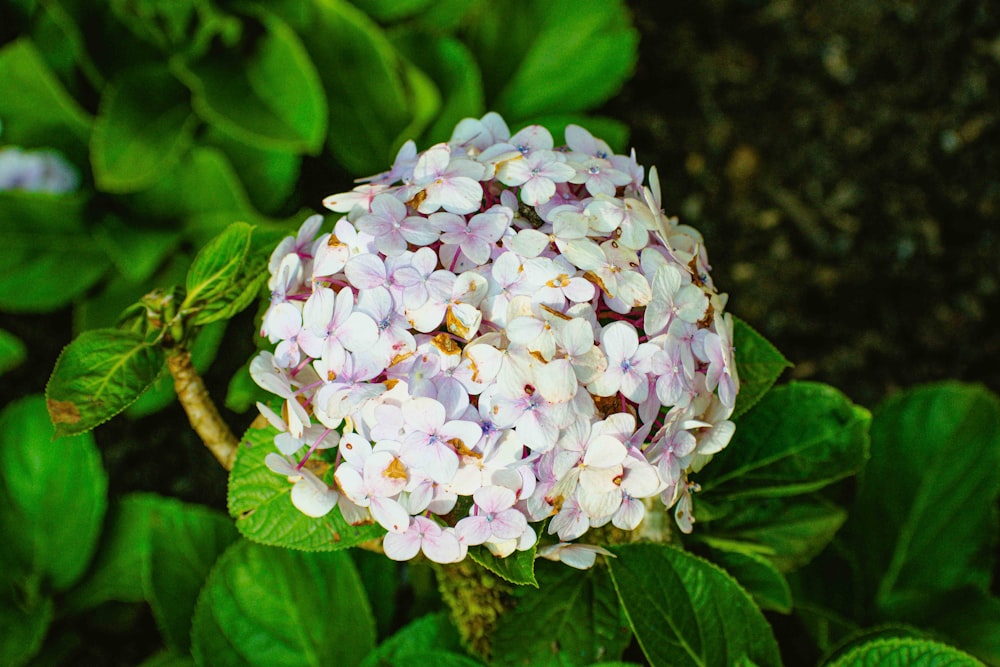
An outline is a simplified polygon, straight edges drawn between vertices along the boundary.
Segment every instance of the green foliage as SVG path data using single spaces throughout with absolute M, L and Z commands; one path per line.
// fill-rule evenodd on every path
M 558 563 L 543 561 L 538 564 L 538 589 L 520 588 L 515 591 L 515 607 L 502 616 L 493 639 L 497 648 L 494 663 L 504 665 L 527 664 L 537 665 L 589 664 L 603 657 L 618 658 L 632 638 L 608 571 L 600 566 L 582 572 Z
M 441 655 L 447 655 L 454 661 L 464 660 L 471 664 L 480 664 L 466 657 L 457 632 L 445 613 L 436 613 L 424 616 L 408 624 L 369 653 L 361 664 L 362 667 L 377 667 L 416 664 L 437 664 Z M 429 653 L 435 657 L 431 662 L 420 663 L 419 660 L 426 660 Z M 462 661 L 455 664 L 463 665 Z
M 517 551 L 505 558 L 499 558 L 495 556 L 485 547 L 469 547 L 468 556 L 477 563 L 506 581 L 520 585 L 527 585 L 538 587 L 538 583 L 535 574 L 535 561 L 536 547 L 523 551 Z
M 198 664 L 224 667 L 228 665 L 357 665 L 375 645 L 375 624 L 363 587 L 350 557 L 343 553 L 313 553 L 272 548 L 241 541 L 232 546 L 215 565 L 198 600 L 192 637 L 193 653 Z
M 274 451 L 273 439 L 277 432 L 271 425 L 264 428 L 251 428 L 244 434 L 229 481 L 228 502 L 230 515 L 235 519 L 237 528 L 248 539 L 265 545 L 280 546 L 311 551 L 330 551 L 344 549 L 380 537 L 386 531 L 377 525 L 350 526 L 343 518 L 338 507 L 321 519 L 308 517 L 293 506 L 290 498 L 291 482 L 269 470 L 264 463 L 266 455 Z
M 905 638 L 875 640 L 861 645 L 847 652 L 832 662 L 824 663 L 826 667 L 935 667 L 945 665 L 949 667 L 974 667 L 983 663 L 952 647 L 936 642 L 924 639 Z
M 24 362 L 27 357 L 27 349 L 24 343 L 16 336 L 6 330 L 0 329 L 0 375 L 9 371 L 17 367 Z
M 788 583 L 784 576 L 769 559 L 752 552 L 718 550 L 712 552 L 711 559 L 722 567 L 740 583 L 752 596 L 758 607 L 763 610 L 774 611 L 787 614 L 792 610 L 792 594 Z
M 697 557 L 673 547 L 651 544 L 634 544 L 611 548 L 616 557 L 608 560 L 611 576 L 633 631 L 651 665 L 696 665 L 709 667 L 736 664 L 742 660 L 762 667 L 781 664 L 777 643 L 769 625 L 748 594 L 725 572 Z
M 755 405 L 771 387 L 785 369 L 792 365 L 773 345 L 746 323 L 738 318 L 734 318 L 734 345 L 737 369 L 740 380 L 740 390 L 737 397 L 733 418 L 737 418 Z
M 65 348 L 56 363 L 46 391 L 46 402 L 58 436 L 82 433 L 91 429 L 122 411 L 150 386 L 162 370 L 164 363 L 163 349 L 150 343 L 141 335 L 116 329 L 100 329 L 84 332 Z

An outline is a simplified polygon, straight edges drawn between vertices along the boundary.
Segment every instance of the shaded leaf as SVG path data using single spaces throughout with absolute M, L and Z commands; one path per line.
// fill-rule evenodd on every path
M 16 336 L 5 330 L 0 329 L 0 375 L 15 368 L 24 362 L 27 357 L 27 349 L 24 343 Z
M 9 404 L 0 415 L 0 532 L 4 537 L 0 545 L 0 560 L 26 574 L 38 575 L 56 591 L 66 590 L 81 577 L 95 551 L 107 505 L 107 477 L 92 435 L 84 434 L 53 441 L 54 430 L 48 418 L 44 397 L 33 395 Z
M 400 583 L 402 579 L 401 564 L 388 558 L 384 554 L 362 549 L 352 549 L 348 551 L 357 569 L 369 600 L 378 601 L 372 606 L 379 638 L 387 636 L 393 631 L 397 609 L 397 600 Z
M 308 517 L 293 506 L 290 497 L 292 485 L 287 478 L 273 472 L 263 463 L 267 454 L 276 451 L 272 440 L 278 432 L 269 425 L 265 428 L 250 428 L 244 435 L 229 479 L 228 502 L 229 511 L 241 533 L 250 540 L 264 544 L 311 551 L 330 551 L 344 549 L 382 536 L 385 531 L 375 523 L 360 526 L 350 526 L 343 518 L 338 507 L 321 519 Z
M 299 175 L 302 160 L 301 155 L 295 152 L 274 150 L 242 141 L 227 134 L 219 128 L 209 127 L 201 138 L 203 144 L 217 148 L 225 153 L 243 184 L 250 199 L 257 208 L 268 213 L 275 213 L 288 199 L 294 190 Z
M 94 234 L 101 247 L 114 264 L 116 270 L 129 282 L 135 285 L 151 279 L 177 249 L 182 239 L 178 230 L 139 227 L 134 224 L 126 224 L 120 217 L 108 215 L 101 220 L 100 226 L 95 229 Z M 143 292 L 139 292 L 131 301 L 136 300 Z
M 991 666 L 1000 664 L 1000 598 L 978 589 L 956 589 L 936 597 L 927 605 L 922 616 L 905 619 L 932 630 L 956 646 L 976 656 Z
M 164 356 L 161 347 L 147 343 L 141 335 L 116 329 L 98 329 L 85 332 L 72 341 L 60 354 L 46 389 L 46 397 L 50 415 L 59 436 L 85 432 L 116 415 L 137 399 L 158 376 L 164 366 Z
M 950 646 L 926 639 L 906 638 L 893 638 L 876 640 L 862 644 L 833 661 L 824 664 L 828 667 L 972 667 L 983 665 L 978 660 Z
M 742 417 L 732 442 L 699 473 L 698 480 L 705 494 L 723 498 L 784 496 L 813 491 L 857 472 L 867 457 L 869 412 L 853 404 L 839 391 L 829 386 L 815 383 L 796 382 L 779 387 L 767 393 L 755 409 Z
M 468 556 L 477 563 L 506 581 L 520 585 L 529 585 L 538 588 L 538 583 L 535 576 L 534 568 L 536 548 L 534 546 L 528 550 L 515 552 L 505 558 L 500 558 L 494 555 L 485 546 L 469 547 Z
M 917 388 L 890 398 L 876 410 L 872 425 L 872 456 L 860 482 L 854 512 L 846 529 L 861 565 L 861 580 L 866 592 L 886 617 L 901 612 L 913 613 L 928 595 L 965 587 L 988 589 L 996 557 L 997 523 L 996 504 L 1000 489 L 1000 399 L 981 387 L 948 383 Z
M 634 544 L 611 547 L 617 557 L 607 561 L 616 590 L 640 645 L 651 665 L 673 665 L 724 666 L 749 661 L 762 667 L 781 664 L 778 647 L 769 625 L 748 594 L 727 574 L 713 565 L 684 551 L 664 545 L 648 544 Z
M 709 559 L 718 564 L 737 580 L 751 595 L 758 606 L 763 610 L 780 612 L 786 614 L 792 610 L 792 596 L 788 583 L 782 574 L 771 561 L 764 557 L 754 553 L 713 549 L 708 554 Z
M 51 598 L 45 597 L 30 604 L 26 604 L 0 598 L 0 626 L 3 630 L 0 634 L 0 663 L 9 667 L 19 667 L 28 663 L 41 649 L 47 631 L 54 617 L 54 605 Z
M 178 59 L 170 61 L 174 72 L 192 91 L 194 108 L 206 121 L 247 142 L 275 150 L 314 154 L 318 152 L 326 134 L 327 104 L 320 78 L 308 54 L 294 31 L 276 16 L 262 12 L 259 16 L 264 32 L 250 48 L 240 52 L 234 49 L 212 54 L 196 62 L 185 63 Z
M 136 191 L 148 187 L 172 167 L 190 146 L 197 120 L 190 108 L 189 93 L 162 65 L 148 65 L 126 71 L 104 89 L 90 141 L 90 155 L 96 186 L 103 191 L 117 193 Z
M 350 557 L 344 553 L 307 553 L 267 547 L 241 540 L 233 545 L 216 563 L 198 600 L 192 637 L 192 649 L 197 663 L 222 667 L 230 665 L 357 665 L 375 645 L 375 626 L 368 601 Z
M 589 664 L 603 657 L 618 658 L 631 640 L 631 634 L 607 570 L 599 565 L 582 572 L 559 563 L 544 561 L 538 564 L 539 589 L 524 588 L 515 590 L 515 607 L 502 615 L 493 638 L 495 663 L 506 665 L 538 665 Z
M 352 3 L 376 20 L 387 23 L 411 17 L 426 10 L 431 4 L 436 4 L 436 0 L 356 0 Z
M 362 662 L 362 667 L 379 667 L 387 665 L 398 665 L 399 661 L 426 654 L 430 651 L 444 652 L 462 655 L 463 651 L 458 633 L 448 617 L 447 613 L 440 612 L 421 617 L 405 626 L 374 649 Z
M 737 418 L 755 405 L 771 387 L 785 369 L 793 366 L 774 346 L 745 322 L 734 317 L 734 345 L 738 375 L 740 379 L 740 390 L 737 396 L 736 404 L 732 418 Z

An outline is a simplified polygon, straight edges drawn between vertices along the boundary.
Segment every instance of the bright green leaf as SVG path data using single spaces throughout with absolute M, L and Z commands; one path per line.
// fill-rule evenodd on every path
M 539 665 L 563 665 L 560 655 L 569 656 L 573 664 L 588 664 L 603 657 L 618 658 L 631 640 L 631 634 L 607 570 L 599 566 L 582 572 L 559 563 L 543 561 L 538 563 L 539 589 L 520 588 L 515 591 L 515 607 L 502 615 L 493 639 L 495 664 L 504 665 L 524 664 Z
M 411 17 L 426 10 L 429 5 L 435 4 L 437 0 L 354 0 L 352 3 L 374 19 L 385 23 L 392 22 Z
M 771 387 L 785 369 L 792 365 L 773 345 L 742 320 L 734 317 L 734 341 L 737 369 L 740 381 L 740 390 L 737 397 L 733 418 L 738 417 L 754 406 Z
M 15 368 L 24 362 L 27 358 L 27 349 L 24 343 L 16 336 L 5 330 L 0 329 L 0 375 L 9 371 Z
M 175 73 L 193 92 L 193 107 L 206 121 L 249 143 L 281 151 L 318 153 L 326 134 L 327 104 L 320 78 L 308 54 L 294 31 L 276 16 L 261 11 L 260 17 L 264 32 L 246 53 L 235 50 L 215 53 L 197 62 L 185 63 L 178 59 L 170 61 Z
M 412 622 L 387 639 L 368 655 L 362 663 L 362 667 L 381 667 L 387 665 L 396 665 L 398 660 L 414 655 L 419 655 L 429 651 L 444 651 L 458 654 L 463 651 L 458 633 L 446 613 L 440 612 L 424 616 Z
M 791 497 L 742 499 L 733 504 L 734 508 L 722 517 L 701 523 L 692 538 L 717 548 L 764 556 L 781 572 L 789 572 L 805 565 L 828 545 L 847 517 L 847 512 L 817 494 Z
M 477 563 L 506 581 L 519 585 L 528 585 L 538 587 L 534 571 L 535 555 L 536 547 L 523 551 L 516 551 L 505 558 L 500 558 L 494 555 L 485 547 L 469 547 L 468 556 Z
M 192 621 L 198 596 L 212 566 L 227 546 L 237 539 L 237 533 L 229 517 L 208 508 L 187 504 L 168 498 L 159 498 L 151 518 L 150 543 L 150 560 L 147 594 L 153 613 L 167 646 L 180 653 L 189 652 Z
M 162 370 L 164 363 L 163 350 L 159 347 L 148 343 L 139 335 L 115 329 L 99 329 L 85 332 L 70 343 L 59 356 L 46 389 L 46 398 L 50 414 L 58 435 L 82 433 L 91 429 L 121 412 L 149 387 Z
M 706 494 L 717 498 L 770 497 L 793 495 L 816 490 L 857 472 L 867 457 L 869 412 L 851 403 L 842 393 L 827 385 L 799 382 L 779 387 L 767 393 L 755 409 L 741 418 L 733 440 L 699 474 L 697 479 Z
M 713 549 L 708 553 L 709 559 L 721 566 L 731 575 L 750 593 L 757 604 L 762 610 L 775 611 L 786 614 L 790 612 L 792 607 L 792 596 L 787 580 L 771 561 L 757 554 L 744 552 Z
M 847 526 L 861 567 L 862 583 L 886 616 L 920 605 L 925 596 L 965 587 L 988 589 L 996 557 L 997 523 L 996 504 L 1000 491 L 1000 399 L 981 387 L 950 383 L 917 388 L 892 397 L 877 409 L 872 424 L 872 455 L 859 486 L 854 515 Z
M 382 536 L 386 531 L 376 524 L 351 526 L 343 518 L 338 507 L 323 518 L 308 517 L 293 506 L 290 497 L 292 485 L 287 478 L 273 472 L 263 463 L 267 454 L 276 450 L 272 441 L 277 432 L 272 426 L 264 428 L 250 428 L 243 437 L 229 480 L 228 501 L 229 513 L 236 521 L 237 528 L 248 539 L 267 545 L 281 546 L 310 551 L 330 551 L 344 549 Z
M 617 557 L 607 559 L 614 584 L 639 643 L 651 665 L 695 665 L 700 667 L 729 666 L 747 658 L 762 667 L 781 664 L 777 643 L 769 625 L 748 594 L 727 574 L 713 565 L 688 553 L 669 546 L 641 543 L 610 548 Z
M 190 146 L 197 120 L 191 110 L 188 91 L 161 65 L 148 65 L 125 71 L 104 90 L 90 141 L 92 165 L 96 187 L 107 192 L 120 193 L 140 190 L 152 184 L 174 165 Z
M 29 148 L 53 147 L 61 151 L 80 168 L 86 158 L 88 138 L 92 119 L 66 91 L 53 74 L 30 39 L 22 38 L 4 46 L 0 52 L 0 117 L 3 123 L 3 143 Z
M 631 26 L 629 14 L 623 2 L 603 0 L 553 0 L 541 3 L 522 0 L 517 2 L 487 3 L 487 10 L 473 14 L 469 42 L 484 71 L 487 91 L 499 91 L 495 99 L 487 99 L 488 105 L 512 121 L 542 114 L 566 113 L 587 110 L 606 100 L 620 88 L 631 73 L 637 59 L 638 32 Z
M 40 575 L 56 591 L 66 590 L 83 574 L 95 551 L 107 504 L 107 477 L 92 435 L 84 434 L 53 441 L 54 430 L 46 412 L 46 402 L 42 396 L 33 395 L 10 404 L 0 414 L 0 535 L 4 535 L 0 553 L 9 553 L 19 571 Z
M 231 290 L 233 282 L 241 275 L 243 267 L 250 249 L 253 227 L 247 223 L 237 222 L 231 225 L 199 252 L 189 270 L 186 281 L 185 307 L 196 307 L 224 296 Z
M 266 667 L 281 665 L 357 665 L 375 645 L 375 625 L 367 598 L 351 559 L 346 553 L 307 553 L 267 547 L 241 540 L 232 546 L 216 563 L 198 600 L 192 637 L 193 654 L 198 664 L 225 667 L 232 665 L 260 665 Z
M 983 665 L 978 660 L 950 646 L 926 639 L 909 638 L 878 639 L 861 645 L 844 654 L 832 662 L 824 663 L 824 667 L 974 667 Z
M 299 154 L 291 151 L 281 151 L 268 149 L 256 144 L 247 143 L 227 134 L 219 128 L 209 127 L 201 139 L 204 145 L 212 146 L 224 152 L 228 158 L 243 184 L 248 195 L 255 206 L 264 212 L 275 213 L 285 204 L 295 189 L 300 171 L 302 159 Z

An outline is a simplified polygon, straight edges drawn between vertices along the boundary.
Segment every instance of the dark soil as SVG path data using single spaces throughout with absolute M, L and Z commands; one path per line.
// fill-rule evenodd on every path
M 630 3 L 642 38 L 636 76 L 602 112 L 628 123 L 641 163 L 658 165 L 666 210 L 704 233 L 717 286 L 730 294 L 730 310 L 756 327 L 796 364 L 791 376 L 834 384 L 868 407 L 899 387 L 948 378 L 980 382 L 1000 392 L 1000 332 L 994 312 L 1000 304 L 1000 8 L 989 0 L 796 2 L 792 0 L 713 0 L 689 3 L 636 0 Z

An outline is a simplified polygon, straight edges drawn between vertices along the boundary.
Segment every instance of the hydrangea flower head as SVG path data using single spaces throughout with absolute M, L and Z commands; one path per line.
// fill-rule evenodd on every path
M 537 554 L 587 568 L 602 549 L 577 542 L 591 529 L 610 523 L 624 530 L 636 529 L 655 502 L 673 511 L 681 531 L 692 530 L 693 472 L 729 443 L 735 428 L 730 420 L 739 386 L 732 344 L 733 321 L 713 284 L 702 236 L 661 212 L 656 170 L 646 170 L 579 126 L 568 126 L 563 147 L 541 126 L 529 126 L 513 134 L 499 115 L 461 121 L 450 140 L 420 152 L 408 141 L 389 171 L 366 179 L 353 191 L 329 196 L 323 203 L 342 217 L 325 233 L 314 216 L 279 246 L 270 262 L 272 298 L 260 332 L 275 346 L 252 363 L 254 380 L 284 401 L 281 415 L 261 404 L 260 409 L 280 432 L 268 465 L 295 485 L 295 506 L 312 516 L 337 509 L 352 523 L 377 522 L 388 530 L 383 543 L 387 556 L 404 561 L 420 553 L 437 562 L 456 562 L 477 544 L 502 557 L 543 542 Z M 312 455 L 331 463 L 324 479 L 308 473 L 304 465 Z

